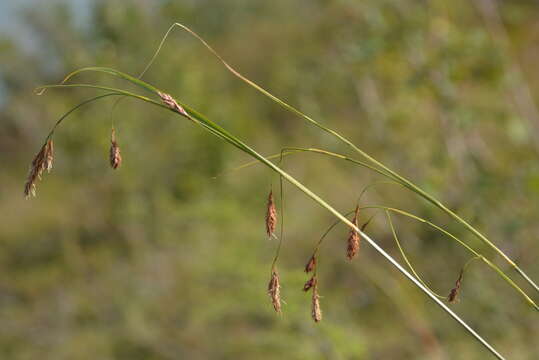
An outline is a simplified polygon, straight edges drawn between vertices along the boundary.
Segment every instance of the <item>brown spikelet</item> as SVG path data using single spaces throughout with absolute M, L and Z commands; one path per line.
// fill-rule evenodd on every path
M 312 310 L 311 314 L 313 319 L 316 323 L 320 322 L 322 319 L 322 314 L 320 306 L 319 298 L 317 282 L 315 280 L 315 283 L 313 287 L 312 298 Z
M 115 137 L 115 131 L 114 127 L 111 131 L 111 137 L 110 158 L 110 166 L 114 169 L 116 169 L 121 166 L 122 160 L 120 149 Z
M 303 291 L 307 292 L 308 291 L 315 285 L 317 281 L 316 276 L 313 276 L 304 284 Z
M 279 276 L 276 270 L 272 270 L 272 275 L 270 281 L 268 285 L 268 293 L 271 299 L 273 307 L 277 313 L 281 313 L 281 306 L 280 287 L 280 283 Z
M 351 260 L 355 257 L 359 250 L 360 242 L 360 238 L 359 234 L 355 229 L 351 229 L 349 233 L 348 241 L 347 246 L 347 257 L 350 261 Z M 355 214 L 353 220 L 353 224 L 357 226 L 358 226 L 359 210 L 359 205 L 358 205 L 355 210 Z
M 447 299 L 449 303 L 454 303 L 458 301 L 458 297 L 460 290 L 463 277 L 463 274 L 464 270 L 461 270 L 461 271 L 457 280 L 455 284 L 455 286 L 450 292 Z
M 267 204 L 266 223 L 266 230 L 268 237 L 272 236 L 275 230 L 277 219 L 277 214 L 273 196 L 272 191 L 270 191 L 268 198 Z
M 187 117 L 189 117 L 189 116 L 183 107 L 177 103 L 177 102 L 171 95 L 164 93 L 158 92 L 159 95 L 164 104 L 171 109 L 178 113 Z
M 53 143 L 52 139 L 49 139 L 36 155 L 32 161 L 26 183 L 25 182 L 24 193 L 26 198 L 29 198 L 31 196 L 36 196 L 36 181 L 41 178 L 44 170 L 50 171 L 52 169 L 54 156 L 53 151 Z
M 316 262 L 317 263 L 315 255 L 313 255 L 308 262 L 305 267 L 305 272 L 308 273 L 314 270 L 316 266 Z
M 52 139 L 49 139 L 46 146 L 45 157 L 45 167 L 48 173 L 52 170 L 54 157 L 54 145 Z

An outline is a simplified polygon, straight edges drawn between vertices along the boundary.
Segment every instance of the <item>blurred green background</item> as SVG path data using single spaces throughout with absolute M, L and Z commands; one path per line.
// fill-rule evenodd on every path
M 59 82 L 66 73 L 83 66 L 109 66 L 136 75 L 143 69 L 168 27 L 177 20 L 195 29 L 245 75 L 325 124 L 340 131 L 377 158 L 424 187 L 487 234 L 535 279 L 539 281 L 539 201 L 539 70 L 539 3 L 531 1 L 300 0 L 53 1 L 3 0 L 0 9 L 0 359 L 487 359 L 490 355 L 366 244 L 355 262 L 345 261 L 347 229 L 341 225 L 330 234 L 320 256 L 320 289 L 324 321 L 315 325 L 310 318 L 310 298 L 300 290 L 306 277 L 302 270 L 318 238 L 334 218 L 290 186 L 285 186 L 285 240 L 279 266 L 284 304 L 282 317 L 274 313 L 266 292 L 276 241 L 267 241 L 264 230 L 265 202 L 271 183 L 277 192 L 279 179 L 260 166 L 216 176 L 249 160 L 244 154 L 170 113 L 130 100 L 121 101 L 112 115 L 125 162 L 116 172 L 107 165 L 113 99 L 89 105 L 68 118 L 55 135 L 56 155 L 54 171 L 38 184 L 37 198 L 25 201 L 22 192 L 29 164 L 55 120 L 75 104 L 98 93 L 92 90 L 53 90 L 38 98 L 32 92 L 37 85 Z M 144 78 L 194 107 L 240 137 L 263 154 L 272 154 L 287 146 L 310 146 L 346 153 L 348 149 L 283 110 L 229 74 L 198 42 L 177 30 Z M 539 359 L 539 318 L 501 278 L 478 262 L 465 275 L 460 302 L 452 307 L 510 359 Z M 400 238 L 416 268 L 435 290 L 447 295 L 468 255 L 462 248 L 419 224 L 394 216 Z M 285 168 L 341 211 L 350 211 L 362 187 L 380 178 L 359 168 L 315 155 L 292 155 L 284 161 Z M 381 204 L 403 208 L 447 227 L 506 269 L 506 265 L 440 212 L 401 188 L 381 185 L 369 191 L 362 205 Z M 389 252 L 401 260 L 383 215 L 377 217 L 367 230 Z M 77 80 L 126 87 L 126 83 L 87 73 Z

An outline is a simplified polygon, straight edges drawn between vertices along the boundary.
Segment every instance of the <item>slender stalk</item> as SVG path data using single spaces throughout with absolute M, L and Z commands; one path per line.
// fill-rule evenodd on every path
M 415 277 L 434 295 L 438 298 L 445 299 L 445 297 L 438 294 L 427 285 L 426 283 L 419 275 L 415 270 L 408 258 L 399 240 L 389 212 L 388 210 L 384 210 L 387 217 L 393 237 L 396 243 L 400 253 L 406 264 Z
M 71 109 L 62 116 L 55 124 L 47 136 L 45 140 L 45 142 L 52 136 L 58 126 L 72 113 L 85 105 L 86 105 L 100 99 L 111 96 L 117 96 L 122 95 L 116 92 L 111 92 L 113 93 L 109 93 L 93 97 L 80 103 Z

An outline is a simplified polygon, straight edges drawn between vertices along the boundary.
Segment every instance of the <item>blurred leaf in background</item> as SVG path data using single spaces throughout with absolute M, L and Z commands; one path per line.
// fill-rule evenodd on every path
M 38 197 L 26 202 L 21 194 L 28 166 L 54 122 L 71 107 L 96 93 L 91 90 L 52 90 L 37 98 L 32 92 L 37 85 L 59 82 L 67 72 L 85 66 L 110 66 L 135 75 L 141 72 L 170 24 L 182 21 L 206 38 L 228 60 L 249 77 L 317 119 L 346 134 L 356 143 L 432 192 L 489 235 L 535 279 L 539 279 L 539 221 L 538 103 L 539 75 L 536 65 L 539 39 L 539 6 L 536 2 L 481 0 L 452 2 L 399 0 L 269 1 L 8 1 L 0 4 L 0 244 L 0 358 L 15 359 L 307 359 L 485 359 L 483 349 L 365 245 L 353 264 L 345 261 L 347 228 L 338 225 L 323 245 L 319 271 L 324 319 L 319 325 L 310 320 L 310 298 L 301 291 L 306 276 L 302 271 L 318 238 L 334 219 L 291 187 L 285 187 L 285 241 L 279 265 L 284 303 L 282 316 L 275 315 L 265 292 L 276 242 L 267 240 L 264 231 L 265 200 L 272 182 L 275 189 L 279 179 L 261 167 L 226 172 L 250 159 L 192 125 L 163 111 L 126 99 L 111 111 L 114 98 L 89 105 L 69 117 L 55 135 L 56 159 L 54 171 L 38 184 Z M 341 145 L 290 115 L 234 78 L 196 41 L 180 31 L 173 34 L 145 79 L 206 114 L 264 154 L 272 154 L 287 146 L 313 146 L 346 153 Z M 536 359 L 539 349 L 535 336 L 539 331 L 537 315 L 496 275 L 478 263 L 468 270 L 456 310 L 510 359 Z M 448 294 L 469 255 L 449 240 L 419 224 L 394 217 L 400 238 L 416 268 L 437 291 Z M 343 212 L 352 211 L 361 188 L 379 178 L 357 167 L 309 154 L 286 157 L 283 166 Z M 364 203 L 400 207 L 448 228 L 489 255 L 494 255 L 432 207 L 399 188 L 381 184 L 368 192 Z M 383 216 L 377 216 L 367 231 L 393 254 L 399 256 Z M 123 165 L 116 172 L 107 165 L 112 120 L 122 149 Z M 84 73 L 80 80 L 127 87 L 111 78 Z

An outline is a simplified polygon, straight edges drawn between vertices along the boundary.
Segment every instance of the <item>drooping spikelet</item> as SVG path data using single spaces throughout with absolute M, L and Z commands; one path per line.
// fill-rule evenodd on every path
M 322 313 L 321 311 L 319 299 L 320 297 L 318 293 L 318 286 L 316 280 L 313 287 L 312 298 L 312 310 L 311 314 L 314 321 L 318 323 L 322 320 Z
M 24 193 L 26 198 L 29 198 L 31 196 L 36 196 L 36 183 L 37 179 L 41 179 L 44 169 L 48 172 L 52 169 L 54 157 L 53 140 L 49 139 L 36 155 L 32 161 L 26 183 L 25 182 Z
M 272 236 L 275 230 L 277 219 L 277 214 L 273 196 L 272 192 L 271 190 L 268 196 L 267 206 L 266 221 L 266 230 L 268 237 Z
M 351 260 L 355 257 L 359 250 L 360 242 L 360 236 L 358 232 L 354 229 L 351 229 L 349 233 L 348 241 L 347 246 L 347 257 L 350 261 Z M 356 227 L 358 226 L 359 210 L 359 205 L 358 205 L 355 210 L 355 214 L 353 219 L 353 223 Z
M 115 137 L 115 130 L 114 127 L 111 131 L 111 136 L 110 159 L 110 165 L 113 169 L 117 169 L 120 165 L 121 167 L 122 159 L 120 149 Z
M 458 297 L 460 290 L 463 277 L 463 271 L 462 269 L 457 280 L 455 284 L 455 286 L 450 292 L 447 299 L 449 303 L 454 303 L 458 301 Z
M 303 291 L 307 292 L 308 291 L 316 284 L 317 280 L 316 275 L 314 275 L 304 284 Z
M 308 262 L 305 267 L 305 272 L 308 273 L 314 270 L 316 266 L 316 259 L 315 255 L 313 255 Z
M 164 93 L 158 92 L 159 95 L 164 104 L 171 109 L 184 116 L 189 117 L 189 116 L 183 107 L 177 103 L 177 102 L 171 95 Z
M 280 287 L 280 283 L 279 276 L 276 270 L 272 270 L 272 275 L 270 281 L 268 285 L 268 293 L 271 299 L 273 307 L 277 313 L 281 313 L 281 306 Z
M 49 139 L 47 143 L 45 154 L 45 167 L 48 173 L 52 170 L 54 157 L 54 147 L 52 139 Z

